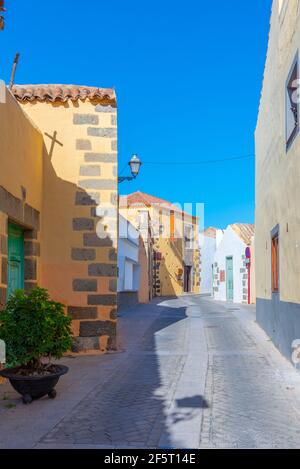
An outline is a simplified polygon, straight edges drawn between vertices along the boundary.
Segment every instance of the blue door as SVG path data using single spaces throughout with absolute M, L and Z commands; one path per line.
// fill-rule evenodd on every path
M 234 297 L 234 291 L 233 272 L 233 257 L 227 257 L 226 260 L 226 289 L 227 301 L 233 301 Z

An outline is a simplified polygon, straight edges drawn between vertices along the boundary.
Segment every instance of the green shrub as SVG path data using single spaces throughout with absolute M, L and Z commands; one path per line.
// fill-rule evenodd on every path
M 71 319 L 64 314 L 64 306 L 60 303 L 51 301 L 47 290 L 38 287 L 28 294 L 21 290 L 16 291 L 9 299 L 7 304 L 4 310 L 0 312 L 0 338 L 6 342 L 7 367 L 23 366 L 35 369 L 39 369 L 41 363 L 41 359 L 47 357 L 50 363 L 52 358 L 59 359 L 70 349 L 72 344 Z

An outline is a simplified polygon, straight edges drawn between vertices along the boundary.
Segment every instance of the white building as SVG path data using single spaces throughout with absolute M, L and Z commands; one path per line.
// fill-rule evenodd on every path
M 231 301 L 235 303 L 251 303 L 253 296 L 251 292 L 251 279 L 255 274 L 251 258 L 255 254 L 251 252 L 251 246 L 253 242 L 254 232 L 254 225 L 246 224 L 234 224 L 228 226 L 224 233 L 223 237 L 215 253 L 213 266 L 214 290 L 214 299 L 222 301 Z
M 215 253 L 222 239 L 224 232 L 215 228 L 210 227 L 205 230 L 200 236 L 200 265 L 201 279 L 200 288 L 201 294 L 213 296 L 213 269 L 214 259 Z
M 118 305 L 120 309 L 126 307 L 139 303 L 138 295 L 140 284 L 140 269 L 139 258 L 140 236 L 139 231 L 135 229 L 130 222 L 120 215 L 119 218 L 119 232 L 118 255 Z

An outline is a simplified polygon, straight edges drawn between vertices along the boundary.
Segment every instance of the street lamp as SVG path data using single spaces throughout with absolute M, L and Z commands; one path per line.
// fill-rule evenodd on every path
M 4 22 L 4 18 L 1 14 L 0 16 L 0 30 L 3 30 L 4 28 L 5 23 Z M 4 0 L 0 0 L 0 12 L 4 12 L 7 10 L 4 7 Z
M 141 161 L 136 154 L 134 154 L 128 164 L 130 167 L 131 172 L 132 176 L 127 176 L 123 177 L 123 176 L 118 177 L 118 182 L 121 183 L 125 181 L 131 181 L 135 179 L 138 176 L 142 163 Z

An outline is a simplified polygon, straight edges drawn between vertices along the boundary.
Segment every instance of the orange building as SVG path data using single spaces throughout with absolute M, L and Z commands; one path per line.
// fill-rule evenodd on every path
M 74 352 L 114 349 L 116 345 L 117 265 L 117 127 L 116 98 L 114 90 L 70 85 L 22 85 L 6 91 L 5 103 L 0 104 L 0 248 L 1 264 L 0 287 L 0 304 L 4 305 L 9 294 L 17 288 L 29 290 L 37 285 L 47 288 L 54 299 L 65 304 L 69 315 L 73 318 Z
M 132 223 L 139 231 L 143 226 L 143 231 L 148 234 L 148 240 L 152 239 L 152 258 L 147 257 L 147 261 L 144 265 L 144 278 L 142 284 L 144 298 L 155 296 L 176 296 L 186 293 L 200 293 L 199 252 L 199 243 L 198 239 L 199 219 L 183 211 L 177 206 L 165 200 L 141 192 L 137 192 L 120 198 L 120 213 Z

